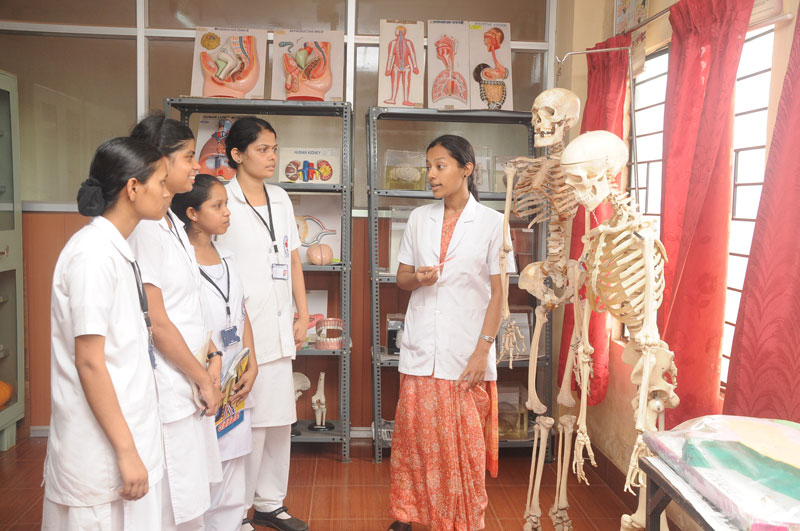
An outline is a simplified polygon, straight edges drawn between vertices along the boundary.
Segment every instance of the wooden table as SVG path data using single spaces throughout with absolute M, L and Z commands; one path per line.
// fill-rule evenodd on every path
M 639 466 L 647 476 L 646 527 L 648 531 L 660 531 L 660 515 L 666 508 L 670 501 L 674 501 L 681 507 L 705 530 L 713 531 L 738 529 L 723 515 L 708 503 L 703 496 L 699 493 L 682 478 L 665 462 L 659 457 L 652 456 L 639 458 Z

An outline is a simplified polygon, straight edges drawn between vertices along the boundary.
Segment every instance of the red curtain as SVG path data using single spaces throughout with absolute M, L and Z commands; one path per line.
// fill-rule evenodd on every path
M 785 419 L 800 423 L 800 275 L 797 270 L 800 259 L 797 229 L 800 225 L 800 183 L 800 152 L 797 148 L 796 132 L 800 126 L 800 24 L 796 24 L 793 43 L 770 148 L 765 177 L 737 321 L 724 408 L 726 414 Z
M 719 378 L 727 270 L 727 251 L 731 205 L 731 178 L 733 101 L 736 73 L 754 0 L 682 0 L 670 8 L 670 21 L 673 32 L 670 51 L 664 125 L 664 158 L 661 238 L 667 252 L 668 262 L 665 269 L 665 291 L 659 319 L 662 337 L 674 352 L 679 374 L 677 392 L 681 399 L 680 407 L 667 411 L 667 428 L 671 427 L 687 419 L 720 412 Z
M 628 55 L 626 51 L 614 51 L 601 53 L 587 54 L 588 72 L 587 98 L 583 114 L 581 132 L 600 130 L 607 130 L 624 139 L 624 120 L 626 108 L 626 96 L 628 81 Z M 586 401 L 590 405 L 600 404 L 606 396 L 608 385 L 608 375 L 609 337 L 606 314 L 593 313 L 590 318 L 589 339 L 594 348 L 593 361 L 593 375 L 590 381 L 590 394 Z M 564 315 L 559 365 L 559 383 L 563 375 L 574 321 L 572 305 L 567 305 Z M 583 249 L 581 238 L 585 232 L 584 219 L 584 210 L 581 206 L 573 222 L 570 250 L 570 257 L 575 259 L 579 258 Z M 598 44 L 593 49 L 604 49 L 630 46 L 630 35 L 620 35 Z M 596 209 L 591 222 L 592 227 L 608 219 L 613 209 L 605 202 Z

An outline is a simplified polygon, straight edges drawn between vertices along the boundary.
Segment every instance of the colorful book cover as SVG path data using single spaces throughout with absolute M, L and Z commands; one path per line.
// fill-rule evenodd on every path
M 249 359 L 249 348 L 245 347 L 231 362 L 227 370 L 223 372 L 221 383 L 222 395 L 223 397 L 222 404 L 216 415 L 215 420 L 216 430 L 218 438 L 224 435 L 230 431 L 244 420 L 244 400 L 241 400 L 236 403 L 232 403 L 231 399 L 235 394 L 235 388 L 237 383 L 246 370 Z

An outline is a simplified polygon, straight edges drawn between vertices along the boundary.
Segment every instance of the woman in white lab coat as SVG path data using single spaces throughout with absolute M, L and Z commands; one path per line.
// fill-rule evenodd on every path
M 222 349 L 222 375 L 236 371 L 234 364 L 242 365 L 238 359 L 244 348 L 249 349 L 245 371 L 235 382 L 229 398 L 223 397 L 223 405 L 217 413 L 216 428 L 224 481 L 211 485 L 211 505 L 204 517 L 206 530 L 238 531 L 241 527 L 245 505 L 245 464 L 252 447 L 251 415 L 252 401 L 249 394 L 257 375 L 258 367 L 255 358 L 252 329 L 245 308 L 245 297 L 234 259 L 231 253 L 212 241 L 212 237 L 226 232 L 230 223 L 230 212 L 227 207 L 227 194 L 224 185 L 213 175 L 197 174 L 191 192 L 176 194 L 172 201 L 172 209 L 183 223 L 190 241 L 193 245 L 202 278 L 201 298 L 206 325 L 212 332 L 212 341 Z
M 227 186 L 231 223 L 227 232 L 219 236 L 218 241 L 235 254 L 244 287 L 247 311 L 252 323 L 259 375 L 253 388 L 253 449 L 249 455 L 246 470 L 248 505 L 254 505 L 254 523 L 288 531 L 305 531 L 308 527 L 305 522 L 290 516 L 283 502 L 287 492 L 291 436 L 291 424 L 297 420 L 292 371 L 292 361 L 306 337 L 308 318 L 304 279 L 298 249 L 300 242 L 292 205 L 288 195 L 282 188 L 263 182 L 273 176 L 277 160 L 277 138 L 274 130 L 268 122 L 256 117 L 241 117 L 233 124 L 225 141 L 230 167 L 237 169 L 237 175 Z M 293 297 L 299 318 L 294 323 Z
M 502 214 L 479 203 L 474 183 L 475 156 L 469 141 L 454 135 L 443 135 L 432 142 L 427 149 L 428 180 L 437 202 L 417 208 L 411 214 L 400 245 L 397 284 L 402 289 L 411 291 L 400 354 L 401 385 L 392 443 L 390 512 L 396 520 L 389 529 L 409 531 L 412 520 L 436 530 L 470 531 L 484 528 L 484 515 L 488 500 L 485 487 L 486 468 L 496 476 L 497 455 L 495 338 L 501 321 L 502 295 L 498 254 L 503 243 Z M 513 261 L 507 269 L 514 271 Z
M 52 410 L 44 475 L 43 530 L 95 529 L 122 530 L 156 529 L 160 526 L 163 457 L 154 378 L 149 353 L 147 307 L 135 257 L 126 239 L 140 220 L 159 219 L 167 209 L 166 164 L 158 150 L 146 143 L 127 138 L 115 138 L 100 145 L 92 161 L 89 178 L 82 184 L 78 193 L 79 213 L 94 218 L 68 241 L 55 266 L 51 303 L 51 380 Z
M 166 215 L 159 220 L 140 223 L 128 239 L 141 265 L 142 278 L 150 307 L 156 362 L 155 371 L 164 444 L 167 478 L 164 488 L 163 529 L 202 529 L 204 513 L 210 505 L 210 484 L 221 481 L 222 474 L 213 418 L 219 406 L 221 396 L 219 385 L 222 356 L 209 340 L 210 335 L 204 322 L 200 298 L 200 275 L 192 246 L 176 216 L 168 209 Z M 174 194 L 190 190 L 199 167 L 195 155 L 195 140 L 188 126 L 159 114 L 143 119 L 133 130 L 131 136 L 151 143 L 166 157 L 168 174 L 166 183 L 170 201 Z

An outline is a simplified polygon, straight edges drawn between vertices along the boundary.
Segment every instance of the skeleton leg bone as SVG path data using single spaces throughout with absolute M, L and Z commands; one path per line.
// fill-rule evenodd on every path
M 533 411 L 538 415 L 546 414 L 547 408 L 540 400 L 536 391 L 536 377 L 538 361 L 538 350 L 541 333 L 543 326 L 547 321 L 547 311 L 542 305 L 538 305 L 535 311 L 536 321 L 534 333 L 531 342 L 528 375 L 528 398 L 526 404 L 526 408 Z
M 559 451 L 557 469 L 556 497 L 553 505 L 550 511 L 551 518 L 557 531 L 570 531 L 572 528 L 572 523 L 568 513 L 569 505 L 567 497 L 568 474 L 572 441 L 573 429 L 576 419 L 575 415 L 564 415 L 559 418 Z
M 550 431 L 554 423 L 554 419 L 549 417 L 539 416 L 536 420 L 539 435 L 538 439 L 538 443 L 534 445 L 534 451 L 532 455 L 531 470 L 531 474 L 528 492 L 528 498 L 524 517 L 526 522 L 523 528 L 526 531 L 542 530 L 540 520 L 542 513 L 539 499 L 540 493 L 540 488 L 545 456 Z M 535 475 L 534 472 L 534 460 L 535 462 Z M 538 456 L 536 451 L 538 447 Z

